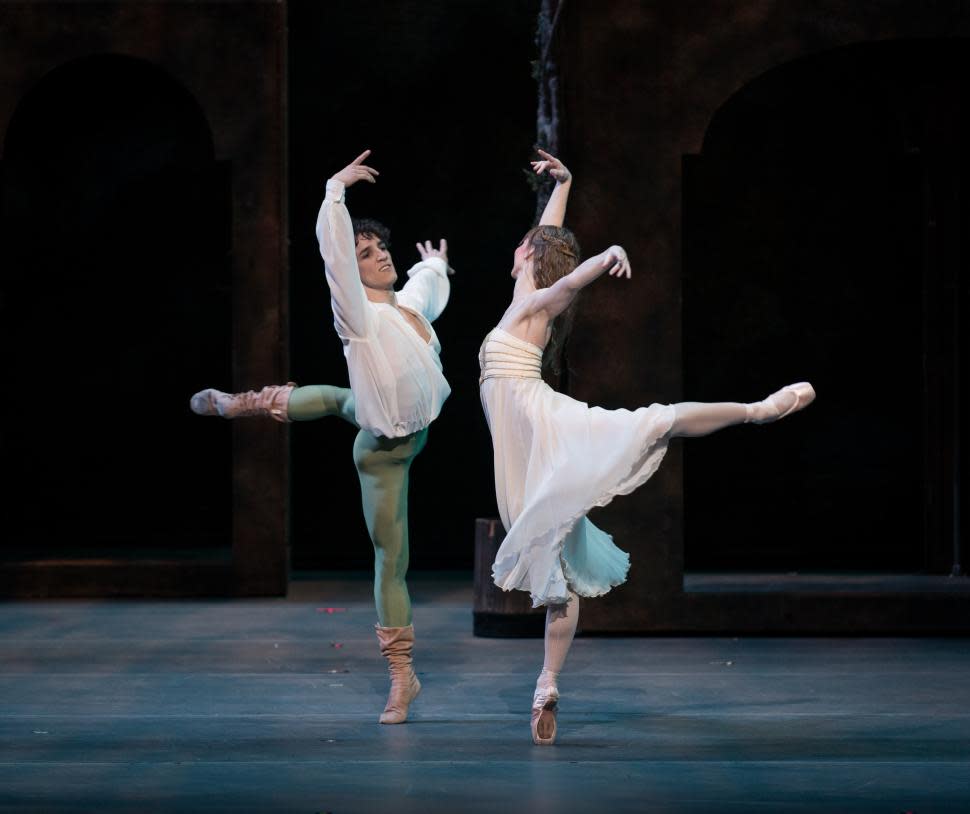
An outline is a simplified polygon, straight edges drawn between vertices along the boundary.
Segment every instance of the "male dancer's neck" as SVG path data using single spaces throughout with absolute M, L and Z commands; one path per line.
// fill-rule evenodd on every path
M 364 286 L 365 294 L 368 300 L 372 302 L 379 303 L 394 304 L 396 300 L 395 292 L 393 288 L 385 289 L 377 289 Z

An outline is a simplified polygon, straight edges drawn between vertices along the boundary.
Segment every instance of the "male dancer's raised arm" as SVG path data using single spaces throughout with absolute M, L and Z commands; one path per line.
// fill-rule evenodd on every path
M 446 306 L 450 295 L 450 282 L 447 278 L 455 272 L 448 264 L 446 239 L 441 239 L 438 249 L 433 248 L 431 241 L 416 244 L 421 259 L 407 273 L 409 279 L 398 294 L 400 304 L 421 314 L 430 322 L 434 322 L 440 315 Z
M 345 189 L 360 180 L 375 183 L 376 170 L 363 164 L 371 151 L 367 149 L 352 162 L 327 181 L 325 196 L 319 211 L 315 229 L 321 255 L 324 261 L 326 277 L 331 293 L 335 327 L 339 336 L 345 339 L 362 339 L 368 335 L 368 320 L 370 313 L 356 258 L 356 240 L 350 215 L 344 200 Z

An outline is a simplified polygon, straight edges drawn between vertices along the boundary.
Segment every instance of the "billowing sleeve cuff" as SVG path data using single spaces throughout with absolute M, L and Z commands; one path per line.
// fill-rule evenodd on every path
M 442 258 L 428 258 L 417 262 L 408 272 L 408 280 L 397 296 L 400 303 L 420 312 L 431 322 L 437 319 L 447 304 L 450 292 L 450 282 L 447 272 L 448 266 Z
M 447 272 L 448 268 L 447 264 L 442 258 L 436 257 L 432 257 L 423 259 L 410 268 L 407 273 L 409 279 L 424 269 L 428 269 L 447 279 Z
M 345 186 L 343 182 L 339 180 L 331 178 L 326 183 L 326 188 L 325 199 L 337 203 L 342 203 L 344 200 L 345 190 Z

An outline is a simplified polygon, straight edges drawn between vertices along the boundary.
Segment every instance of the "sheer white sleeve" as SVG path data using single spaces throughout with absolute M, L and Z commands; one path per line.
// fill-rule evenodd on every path
M 356 259 L 356 249 L 351 218 L 344 202 L 344 183 L 330 178 L 326 186 L 326 194 L 317 218 L 316 233 L 321 255 L 324 261 L 327 282 L 330 289 L 335 328 L 341 337 L 349 339 L 364 339 L 371 333 L 370 321 L 372 316 L 360 277 Z

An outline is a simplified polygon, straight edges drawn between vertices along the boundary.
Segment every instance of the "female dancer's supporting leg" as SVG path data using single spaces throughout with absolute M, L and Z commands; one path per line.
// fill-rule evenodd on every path
M 573 640 L 577 626 L 579 613 L 579 596 L 570 590 L 568 603 L 547 606 L 544 639 L 544 663 L 536 684 L 532 707 L 531 724 L 534 743 L 546 745 L 554 742 L 556 731 L 556 709 L 558 702 L 558 678 Z

